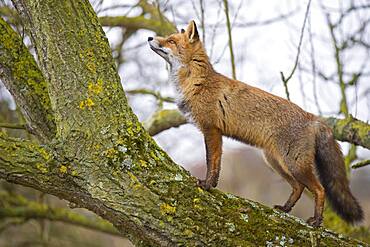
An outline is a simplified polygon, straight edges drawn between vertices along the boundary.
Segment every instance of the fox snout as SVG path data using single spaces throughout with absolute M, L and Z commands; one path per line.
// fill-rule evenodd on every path
M 151 49 L 163 58 L 169 63 L 171 64 L 170 59 L 170 54 L 172 54 L 172 51 L 168 48 L 165 47 L 161 44 L 159 39 L 158 38 L 148 37 L 148 42 Z

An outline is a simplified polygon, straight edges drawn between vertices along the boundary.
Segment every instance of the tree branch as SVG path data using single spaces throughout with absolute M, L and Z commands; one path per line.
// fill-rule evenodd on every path
M 294 245 L 301 246 L 309 246 L 317 244 L 324 246 L 352 246 L 362 243 L 338 235 L 321 228 L 313 228 L 293 216 L 271 209 L 258 203 L 243 199 L 229 194 L 225 194 L 215 189 L 210 192 L 203 191 L 196 186 L 195 179 L 191 178 L 187 172 L 175 165 L 165 156 L 159 156 L 158 165 L 153 167 L 151 158 L 142 159 L 141 168 L 136 165 L 125 172 L 113 164 L 111 168 L 102 172 L 100 167 L 93 168 L 88 161 L 78 166 L 74 163 L 69 165 L 61 161 L 61 157 L 53 157 L 52 153 L 49 148 L 36 145 L 28 141 L 20 141 L 1 134 L 0 139 L 0 177 L 10 182 L 20 184 L 53 194 L 74 203 L 79 207 L 84 207 L 89 209 L 113 223 L 121 233 L 127 234 L 132 241 L 139 245 L 145 243 L 151 246 L 175 245 L 183 243 L 190 245 L 209 245 L 222 244 L 228 246 L 245 246 L 263 244 L 269 242 L 277 244 L 283 236 Z M 94 169 L 95 178 L 80 169 L 84 166 L 89 170 Z M 149 173 L 149 177 L 142 176 Z
M 230 21 L 229 14 L 228 0 L 223 0 L 224 6 L 224 10 L 226 18 L 226 23 L 228 35 L 228 42 L 230 54 L 230 58 L 232 71 L 232 77 L 235 81 L 236 77 L 235 59 L 234 57 L 233 46 L 231 29 L 231 25 Z
M 175 99 L 171 97 L 165 97 L 160 94 L 160 92 L 151 90 L 150 89 L 142 88 L 138 88 L 140 89 L 126 90 L 125 93 L 128 94 L 136 94 L 151 95 L 158 99 L 160 101 L 162 101 L 171 103 L 175 103 Z
M 51 140 L 55 134 L 55 126 L 53 113 L 47 89 L 47 84 L 34 59 L 17 33 L 0 17 L 0 76 L 6 87 L 14 97 L 17 104 L 22 110 L 24 116 L 28 123 L 32 132 L 42 140 Z
M 187 122 L 184 116 L 177 110 L 161 110 L 156 112 L 151 116 L 151 117 L 144 122 L 144 126 L 145 128 L 149 133 L 149 134 L 153 136 L 163 131 L 173 127 L 178 127 L 183 124 L 187 123 Z
M 302 27 L 300 35 L 299 42 L 297 50 L 297 53 L 294 65 L 292 70 L 290 74 L 286 78 L 283 72 L 280 72 L 281 78 L 281 81 L 282 79 L 286 94 L 288 100 L 290 100 L 290 97 L 288 87 L 288 82 L 292 77 L 298 65 L 299 61 L 300 52 L 304 34 L 305 27 L 309 11 L 311 3 L 311 0 L 309 0 L 307 4 L 306 11 Z
M 365 148 L 370 149 L 370 125 L 360 120 L 358 120 L 350 116 L 349 118 L 345 119 L 339 119 L 332 117 L 326 118 L 322 118 L 323 122 L 324 121 L 333 129 L 334 135 L 337 140 L 347 142 L 364 147 Z
M 18 129 L 21 129 L 26 130 L 26 126 L 25 124 L 9 123 L 0 123 L 0 128 Z
M 68 209 L 51 207 L 45 204 L 30 201 L 22 196 L 8 193 L 0 191 L 0 219 L 13 218 L 22 219 L 24 222 L 30 219 L 47 219 L 53 221 L 57 221 L 83 227 L 89 229 L 105 233 L 116 236 L 122 236 L 110 223 L 106 221 L 96 217 L 88 217 L 84 215 L 74 212 Z
M 370 165 L 370 160 L 364 160 L 362 161 L 361 161 L 353 165 L 352 166 L 351 168 L 355 169 L 363 167 Z
M 149 19 L 143 16 L 130 17 L 122 16 L 104 16 L 98 18 L 102 26 L 117 27 L 122 27 L 134 30 L 143 29 L 150 30 L 160 35 L 167 35 L 171 33 L 176 32 L 176 28 L 169 22 L 164 22 L 164 23 L 159 20 Z

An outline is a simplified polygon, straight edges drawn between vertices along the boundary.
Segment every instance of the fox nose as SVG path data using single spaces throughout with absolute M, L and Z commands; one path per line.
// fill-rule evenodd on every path
M 148 41 L 152 41 L 153 39 L 153 37 L 148 37 Z

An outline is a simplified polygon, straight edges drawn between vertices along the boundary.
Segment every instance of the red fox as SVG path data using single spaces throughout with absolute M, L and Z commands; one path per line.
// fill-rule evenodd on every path
M 199 180 L 199 186 L 207 190 L 217 186 L 221 164 L 222 144 L 222 136 L 230 137 L 247 144 L 256 146 L 263 149 L 266 160 L 292 187 L 292 191 L 286 203 L 282 206 L 276 204 L 275 208 L 288 213 L 300 197 L 305 187 L 313 194 L 315 201 L 314 216 L 308 219 L 307 223 L 313 226 L 320 226 L 322 222 L 325 194 L 336 213 L 348 222 L 353 223 L 363 220 L 363 212 L 359 204 L 350 191 L 349 184 L 346 174 L 343 157 L 339 145 L 334 139 L 331 129 L 316 116 L 303 110 L 292 102 L 236 80 L 230 79 L 214 70 L 200 40 L 195 22 L 191 21 L 186 30 L 165 37 L 147 37 L 151 49 L 167 61 L 170 66 L 169 79 L 176 86 L 178 93 L 177 105 L 182 112 L 200 129 L 204 136 L 206 149 L 207 171 L 205 180 Z

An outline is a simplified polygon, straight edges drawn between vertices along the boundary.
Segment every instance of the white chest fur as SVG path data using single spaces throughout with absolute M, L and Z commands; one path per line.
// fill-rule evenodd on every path
M 176 103 L 179 109 L 184 115 L 188 122 L 193 122 L 193 119 L 191 115 L 191 110 L 189 105 L 184 96 L 184 94 L 183 90 L 180 85 L 179 76 L 179 71 L 183 66 L 178 60 L 174 59 L 176 61 L 171 61 L 170 71 L 169 76 L 169 81 L 176 89 Z

